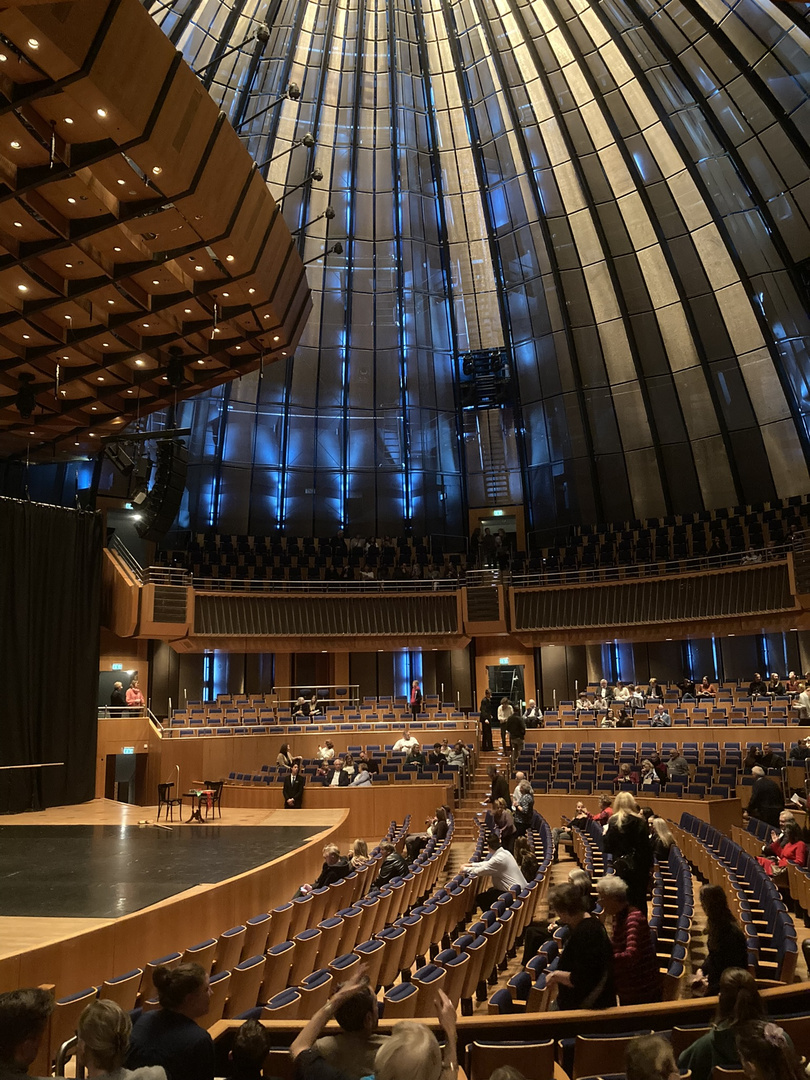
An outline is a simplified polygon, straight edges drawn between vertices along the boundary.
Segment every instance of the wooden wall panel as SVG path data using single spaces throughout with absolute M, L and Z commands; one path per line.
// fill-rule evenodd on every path
M 657 814 L 678 824 L 683 813 L 689 813 L 710 823 L 726 835 L 731 836 L 732 825 L 740 825 L 742 821 L 742 804 L 739 798 L 726 800 L 715 798 L 698 799 L 654 797 L 643 793 L 638 796 L 639 805 L 652 807 Z M 535 808 L 548 822 L 552 828 L 561 824 L 562 814 L 572 818 L 576 803 L 581 799 L 592 813 L 598 811 L 598 796 L 584 797 L 574 795 L 538 795 L 535 799 Z

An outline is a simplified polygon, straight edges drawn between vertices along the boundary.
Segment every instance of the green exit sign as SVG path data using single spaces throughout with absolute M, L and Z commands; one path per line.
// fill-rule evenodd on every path
M 508 665 L 509 663 L 509 657 L 502 657 L 500 658 L 499 659 L 499 664 L 502 665 Z

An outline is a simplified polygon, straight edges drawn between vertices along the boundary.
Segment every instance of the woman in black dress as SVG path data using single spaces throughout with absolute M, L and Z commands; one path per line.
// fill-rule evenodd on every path
M 290 772 L 284 781 L 283 788 L 284 808 L 301 808 L 304 789 L 304 777 L 300 775 L 300 766 L 298 761 L 294 761 L 291 768 Z
M 546 975 L 546 986 L 558 986 L 557 1006 L 560 1010 L 609 1008 L 616 1004 L 616 992 L 613 975 L 613 952 L 611 942 L 600 920 L 587 914 L 585 899 L 581 890 L 572 884 L 565 884 L 554 888 L 549 897 L 549 908 L 556 913 L 557 921 L 569 927 L 570 933 L 565 943 L 558 968 Z
M 634 797 L 631 792 L 618 792 L 613 801 L 613 811 L 604 838 L 604 850 L 612 855 L 614 871 L 627 884 L 628 892 L 627 897 L 630 905 L 644 911 L 646 907 L 650 874 L 653 862 L 653 853 L 647 823 L 641 813 Z

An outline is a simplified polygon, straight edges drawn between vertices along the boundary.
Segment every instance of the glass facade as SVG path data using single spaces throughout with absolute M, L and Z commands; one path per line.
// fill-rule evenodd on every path
M 193 427 L 187 496 L 178 525 L 257 535 L 279 527 L 296 536 L 350 533 L 467 533 L 468 508 L 487 502 L 486 471 L 503 459 L 505 502 L 524 501 L 529 528 L 675 514 L 807 493 L 810 456 L 810 25 L 807 4 L 748 0 L 274 0 L 179 0 L 151 8 L 243 137 L 299 242 L 313 292 L 314 309 L 296 355 L 183 405 L 179 419 Z M 460 357 L 490 350 L 506 357 L 508 392 L 496 403 L 462 409 Z M 339 240 L 343 253 L 322 254 Z M 293 82 L 301 96 L 282 97 Z M 255 39 L 264 24 L 270 40 Z

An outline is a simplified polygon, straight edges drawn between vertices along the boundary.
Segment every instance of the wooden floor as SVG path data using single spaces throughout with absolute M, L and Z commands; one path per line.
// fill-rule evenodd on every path
M 127 825 L 131 826 L 143 823 L 144 828 L 155 827 L 157 808 L 133 805 L 102 799 L 96 799 L 85 803 L 1 817 L 0 822 L 3 826 Z M 0 959 L 14 956 L 27 950 L 68 940 L 79 934 L 114 923 L 115 919 L 0 916 Z M 216 818 L 216 824 L 226 826 L 321 826 L 326 830 L 342 817 L 342 811 L 318 810 L 300 810 L 293 813 L 280 808 L 275 810 L 226 808 L 221 819 Z M 196 822 L 178 822 L 176 817 L 169 825 L 173 828 L 200 828 Z M 160 825 L 165 824 L 162 814 Z

